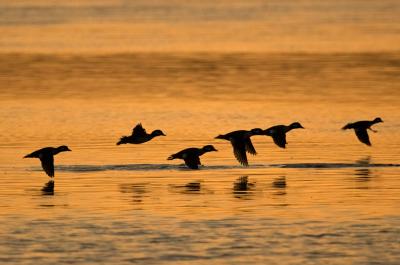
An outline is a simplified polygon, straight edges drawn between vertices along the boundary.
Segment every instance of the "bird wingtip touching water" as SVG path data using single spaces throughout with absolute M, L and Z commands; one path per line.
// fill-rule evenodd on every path
M 263 130 L 259 128 L 255 128 L 250 130 L 239 130 L 230 132 L 226 134 L 216 136 L 215 138 L 230 141 L 232 146 L 234 155 L 238 162 L 245 167 L 249 166 L 247 157 L 246 152 L 256 156 L 257 153 L 251 141 L 250 137 L 256 135 L 263 135 Z
M 188 148 L 180 151 L 180 152 L 173 154 L 166 159 L 168 160 L 179 159 L 183 159 L 187 167 L 191 168 L 192 169 L 198 169 L 198 166 L 201 165 L 200 158 L 200 156 L 208 152 L 217 151 L 213 145 L 206 145 L 201 148 Z

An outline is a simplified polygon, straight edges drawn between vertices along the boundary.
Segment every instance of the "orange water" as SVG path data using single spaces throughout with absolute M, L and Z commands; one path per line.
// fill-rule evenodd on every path
M 131 1 L 91 0 L 70 2 L 21 0 L 0 2 L 0 125 L 0 264 L 352 264 L 398 264 L 400 244 L 400 179 L 400 102 L 399 3 L 395 1 L 315 1 L 179 1 Z M 213 137 L 238 129 L 265 128 L 278 124 L 289 124 L 297 120 L 307 129 L 290 131 L 287 149 L 280 149 L 266 136 L 252 137 L 258 156 L 249 156 L 250 168 L 241 167 L 233 156 L 230 143 Z M 21 159 L 24 155 L 45 146 L 57 146 L 66 144 L 74 151 L 57 154 L 54 193 L 42 191 L 49 180 L 36 159 Z M 167 161 L 169 155 L 187 147 L 199 147 L 212 143 L 219 151 L 201 156 L 203 166 L 199 171 L 187 170 L 179 160 Z M 133 126 L 140 121 L 148 131 L 161 128 L 167 135 L 141 145 L 115 145 L 119 138 L 130 133 Z M 370 132 L 372 147 L 360 144 L 353 132 L 340 130 L 347 122 L 381 117 L 385 122 L 374 126 L 378 133 Z
M 63 263 L 80 261 L 86 263 L 195 263 L 202 264 L 249 263 L 290 263 L 299 264 L 328 261 L 335 264 L 377 262 L 396 263 L 398 259 L 399 233 L 399 136 L 398 54 L 339 55 L 199 54 L 164 55 L 156 54 L 128 54 L 103 57 L 93 56 L 39 56 L 10 54 L 2 56 L 2 70 L 10 73 L 1 77 L 1 87 L 0 168 L 2 183 L 0 190 L 1 232 L 0 256 L 2 261 L 12 263 Z M 299 120 L 306 129 L 288 133 L 288 147 L 285 151 L 275 146 L 270 138 L 258 136 L 252 138 L 259 155 L 249 158 L 250 168 L 242 168 L 234 158 L 229 143 L 214 139 L 216 135 L 238 129 L 263 128 Z M 74 151 L 56 155 L 56 173 L 54 195 L 40 191 L 49 179 L 41 170 L 39 161 L 22 159 L 23 155 L 44 146 L 55 146 L 66 144 Z M 198 147 L 211 143 L 220 151 L 202 156 L 204 167 L 198 171 L 187 170 L 179 161 L 166 161 L 169 155 L 187 147 Z M 385 122 L 374 127 L 380 132 L 370 134 L 373 147 L 367 147 L 358 142 L 353 132 L 339 130 L 345 123 L 359 119 L 371 119 L 380 116 Z M 162 129 L 167 135 L 142 145 L 115 146 L 118 137 L 128 134 L 137 122 L 142 122 L 147 130 Z M 248 176 L 248 186 L 236 184 L 241 176 Z

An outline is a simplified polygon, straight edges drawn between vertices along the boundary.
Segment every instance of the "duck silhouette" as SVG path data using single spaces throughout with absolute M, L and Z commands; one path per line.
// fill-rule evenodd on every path
M 141 123 L 139 123 L 133 128 L 132 133 L 130 136 L 122 136 L 120 139 L 116 144 L 116 145 L 127 144 L 141 144 L 149 141 L 155 137 L 160 136 L 165 136 L 165 134 L 160 130 L 155 130 L 151 133 L 149 135 L 143 127 Z
M 61 152 L 67 151 L 71 151 L 67 146 L 63 145 L 56 148 L 52 147 L 46 147 L 33 152 L 23 157 L 26 158 L 39 158 L 43 169 L 48 176 L 52 178 L 54 177 L 54 156 Z
M 264 135 L 271 136 L 273 139 L 274 143 L 278 146 L 282 148 L 286 148 L 287 141 L 286 140 L 286 133 L 292 130 L 292 129 L 296 129 L 300 128 L 304 129 L 304 128 L 299 122 L 295 122 L 287 126 L 285 125 L 277 125 L 264 130 Z
M 201 148 L 188 148 L 181 151 L 168 157 L 167 160 L 179 159 L 183 159 L 187 167 L 191 168 L 192 169 L 198 169 L 198 166 L 201 165 L 200 158 L 200 156 L 208 152 L 217 151 L 212 145 L 207 145 Z
M 247 130 L 239 130 L 215 137 L 217 139 L 223 139 L 231 142 L 232 148 L 233 146 L 233 151 L 234 155 L 240 164 L 244 166 L 248 166 L 248 161 L 246 153 L 247 152 L 255 156 L 257 153 L 251 141 L 250 137 L 256 135 L 263 135 L 263 130 L 259 128 L 256 128 L 249 131 Z
M 377 123 L 380 123 L 384 121 L 382 119 L 378 117 L 371 121 L 358 121 L 353 123 L 349 123 L 342 128 L 342 130 L 353 129 L 354 129 L 356 135 L 360 142 L 361 142 L 369 146 L 371 146 L 371 144 L 367 130 L 368 129 L 374 132 L 378 132 L 375 130 L 371 129 L 371 126 Z

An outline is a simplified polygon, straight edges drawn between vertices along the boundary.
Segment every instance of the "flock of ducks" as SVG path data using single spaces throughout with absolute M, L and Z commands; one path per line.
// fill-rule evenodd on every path
M 285 148 L 287 143 L 285 134 L 294 129 L 305 129 L 299 122 L 295 122 L 287 126 L 285 125 L 277 125 L 264 130 L 259 128 L 255 128 L 250 130 L 239 130 L 219 135 L 215 138 L 229 141 L 233 148 L 233 153 L 238 162 L 244 166 L 248 166 L 247 154 L 256 155 L 257 153 L 251 141 L 251 137 L 255 135 L 262 135 L 271 136 L 275 144 L 281 148 Z M 54 178 L 54 156 L 61 152 L 72 151 L 67 146 L 63 145 L 56 148 L 52 147 L 42 148 L 27 155 L 23 158 L 39 158 L 43 169 L 48 176 Z M 184 160 L 186 166 L 192 169 L 197 169 L 201 165 L 200 156 L 208 152 L 218 151 L 211 145 L 207 145 L 201 148 L 187 148 L 169 156 L 168 160 L 180 159 Z M 122 136 L 116 145 L 127 144 L 141 144 L 149 141 L 158 136 L 167 136 L 160 130 L 155 130 L 149 134 L 139 122 L 134 128 L 131 135 L 127 136 Z M 349 123 L 342 128 L 343 130 L 354 129 L 356 135 L 359 141 L 371 147 L 371 144 L 367 130 L 375 131 L 370 127 L 377 123 L 383 122 L 381 118 L 376 118 L 371 121 L 361 121 Z

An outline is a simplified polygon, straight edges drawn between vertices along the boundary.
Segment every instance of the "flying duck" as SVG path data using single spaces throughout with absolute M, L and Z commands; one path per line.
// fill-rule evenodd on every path
M 360 121 L 352 123 L 349 123 L 342 128 L 342 130 L 350 129 L 354 129 L 356 135 L 360 141 L 361 142 L 369 146 L 371 146 L 371 144 L 367 130 L 368 129 L 374 132 L 378 132 L 375 130 L 371 129 L 371 126 L 377 123 L 383 122 L 383 120 L 382 119 L 378 117 L 371 121 Z
M 116 145 L 125 144 L 141 144 L 149 141 L 155 137 L 158 136 L 165 136 L 165 134 L 160 130 L 155 130 L 150 134 L 148 134 L 144 128 L 143 128 L 141 123 L 139 123 L 133 128 L 132 133 L 130 136 L 122 136 L 118 142 L 117 141 Z
M 187 167 L 191 168 L 192 169 L 198 169 L 198 166 L 201 165 L 200 158 L 200 156 L 206 153 L 206 152 L 217 151 L 212 145 L 207 145 L 201 148 L 188 148 L 181 151 L 168 157 L 167 160 L 179 159 L 183 159 Z
M 300 128 L 304 129 L 304 127 L 298 122 L 294 122 L 288 126 L 284 125 L 277 125 L 264 130 L 264 135 L 271 136 L 273 139 L 274 143 L 278 146 L 282 148 L 285 148 L 287 143 L 286 138 L 286 133 L 292 130 L 292 129 L 296 129 Z
M 263 135 L 263 130 L 259 128 L 256 128 L 249 131 L 245 130 L 239 130 L 228 133 L 224 135 L 218 135 L 215 139 L 222 139 L 230 141 L 233 148 L 234 155 L 240 164 L 244 166 L 248 166 L 248 162 L 246 154 L 246 150 L 249 154 L 256 155 L 257 153 L 251 141 L 250 137 L 254 135 Z
M 40 149 L 29 154 L 23 157 L 26 158 L 39 158 L 43 169 L 49 177 L 53 178 L 54 176 L 54 155 L 56 155 L 61 152 L 67 151 L 71 151 L 67 146 L 63 145 L 56 148 L 52 147 L 48 147 Z

